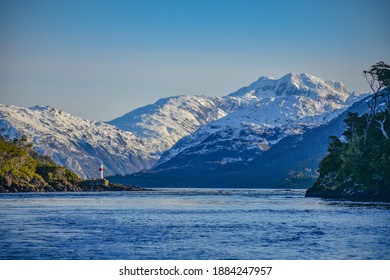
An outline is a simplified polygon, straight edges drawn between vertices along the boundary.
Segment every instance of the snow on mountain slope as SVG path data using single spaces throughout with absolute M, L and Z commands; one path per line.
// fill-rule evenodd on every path
M 188 157 L 196 150 L 204 154 L 216 152 L 212 149 L 205 151 L 205 146 L 215 147 L 215 141 L 225 142 L 218 147 L 229 145 L 236 148 L 237 158 L 241 157 L 243 146 L 240 139 L 237 135 L 246 135 L 248 127 L 257 127 L 255 131 L 260 131 L 260 133 L 253 132 L 254 141 L 257 145 L 257 150 L 248 145 L 247 149 L 251 149 L 256 153 L 269 149 L 271 145 L 288 135 L 303 133 L 306 129 L 320 125 L 329 121 L 338 115 L 354 102 L 362 98 L 366 94 L 358 93 L 348 93 L 343 83 L 332 81 L 324 81 L 308 74 L 288 74 L 277 80 L 267 77 L 262 77 L 247 87 L 242 88 L 223 99 L 236 98 L 237 102 L 248 106 L 242 106 L 229 114 L 221 118 L 201 127 L 194 133 L 182 139 L 162 156 L 157 165 L 161 164 L 175 157 L 180 153 L 186 153 Z M 205 144 L 212 138 L 213 143 Z M 217 133 L 221 137 L 212 137 Z M 198 144 L 202 147 L 195 148 Z M 228 137 L 231 141 L 227 142 Z
M 233 126 L 239 128 L 242 123 L 261 125 L 262 129 L 279 127 L 289 123 L 302 122 L 300 126 L 296 124 L 296 128 L 282 129 L 290 133 L 291 129 L 302 133 L 302 128 L 311 125 L 317 125 L 331 119 L 337 115 L 337 110 L 341 110 L 358 99 L 360 94 L 349 94 L 342 83 L 333 81 L 326 81 L 307 74 L 290 74 L 276 80 L 268 77 L 261 77 L 252 84 L 224 97 L 190 96 L 177 96 L 161 99 L 155 103 L 135 110 L 109 122 L 122 130 L 133 132 L 147 141 L 152 140 L 157 144 L 156 149 L 162 154 L 168 150 L 160 161 L 160 163 L 168 160 L 187 147 L 198 144 L 214 132 Z M 196 135 L 191 135 L 196 131 Z
M 192 152 L 186 151 L 179 154 L 171 160 L 158 166 L 151 171 L 113 178 L 115 182 L 145 187 L 189 187 L 200 188 L 204 187 L 255 188 L 307 188 L 313 183 L 319 163 L 327 153 L 328 139 L 331 134 L 340 137 L 347 127 L 344 120 L 349 111 L 360 114 L 370 111 L 367 105 L 368 97 L 357 102 L 331 121 L 324 124 L 307 130 L 302 134 L 289 135 L 276 143 L 269 149 L 256 156 L 247 149 L 242 149 L 240 154 L 234 153 L 232 143 L 241 144 L 245 147 L 244 138 L 251 142 L 260 132 L 251 131 L 248 126 L 245 130 L 247 134 L 240 137 L 241 141 L 232 141 L 223 146 L 213 141 L 212 137 L 216 136 L 214 140 L 220 137 L 227 139 L 222 132 L 214 133 L 208 140 L 188 149 Z M 211 145 L 215 145 L 211 153 Z M 203 153 L 202 148 L 208 151 Z
M 0 105 L 0 133 L 13 138 L 25 135 L 33 144 L 39 154 L 49 155 L 57 164 L 64 165 L 83 177 L 99 177 L 98 168 L 102 162 L 105 166 L 106 175 L 121 174 L 126 174 L 137 171 L 153 165 L 159 156 L 154 147 L 156 143 L 144 141 L 132 133 L 122 131 L 115 127 L 102 122 L 93 122 L 82 119 L 48 106 L 44 107 L 40 106 L 28 108 Z
M 120 130 L 130 131 L 146 139 L 153 139 L 159 143 L 158 151 L 163 152 L 173 146 L 180 139 L 192 133 L 201 126 L 225 116 L 231 112 L 248 104 L 248 101 L 244 101 L 238 98 L 228 97 L 229 98 L 198 96 L 186 96 L 182 95 L 161 99 L 155 103 L 135 110 L 111 121 L 107 123 L 117 126 Z
M 137 109 L 108 123 L 86 121 L 51 107 L 35 107 L 27 109 L 21 107 L 0 105 L 0 123 L 1 133 L 14 137 L 24 134 L 34 143 L 39 153 L 51 156 L 59 164 L 64 165 L 84 177 L 98 177 L 98 167 L 102 161 L 106 167 L 106 174 L 127 174 L 150 168 L 159 160 L 158 164 L 164 163 L 180 154 L 189 158 L 196 154 L 201 162 L 205 154 L 211 161 L 227 163 L 239 160 L 248 161 L 258 154 L 267 149 L 287 135 L 302 133 L 305 129 L 327 122 L 356 100 L 363 97 L 360 93 L 349 94 L 340 82 L 325 81 L 307 74 L 288 74 L 279 79 L 262 77 L 250 85 L 224 97 L 188 96 L 176 96 L 162 99 L 153 104 Z
M 344 85 L 340 82 L 336 81 L 326 81 L 308 74 L 303 73 L 299 74 L 293 73 L 289 73 L 279 79 L 275 79 L 271 77 L 263 76 L 253 83 L 246 87 L 244 87 L 230 94 L 229 96 L 240 97 L 249 97 L 253 96 L 265 98 L 264 97 L 284 96 L 295 95 L 305 93 L 308 95 L 312 94 L 320 96 L 325 99 L 328 95 L 337 96 L 345 101 L 349 96 Z

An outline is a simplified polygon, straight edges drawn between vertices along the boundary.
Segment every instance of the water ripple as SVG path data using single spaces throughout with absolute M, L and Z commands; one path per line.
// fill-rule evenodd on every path
M 304 198 L 304 190 L 294 190 L 173 189 L 164 189 L 154 192 L 82 193 L 0 194 L 0 233 L 3 239 L 0 245 L 0 259 L 390 259 L 390 218 L 389 203 L 363 203 L 323 200 L 314 198 Z

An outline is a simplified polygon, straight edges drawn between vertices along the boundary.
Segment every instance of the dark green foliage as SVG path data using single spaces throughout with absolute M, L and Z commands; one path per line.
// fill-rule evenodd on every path
M 344 144 L 335 136 L 331 136 L 329 139 L 329 145 L 328 150 L 329 154 L 326 156 L 324 158 L 320 163 L 320 171 L 322 171 L 320 174 L 320 178 L 324 174 L 326 174 L 334 172 L 338 172 L 338 170 L 340 170 L 342 162 L 340 155 L 342 150 L 344 149 Z
M 382 62 L 380 62 L 363 73 L 372 75 L 373 79 L 379 79 L 374 81 L 369 85 L 377 85 L 376 89 L 381 91 L 375 91 L 372 98 L 368 104 L 371 110 L 367 113 L 360 116 L 354 113 L 350 113 L 345 120 L 347 128 L 343 134 L 345 141 L 343 142 L 336 137 L 332 136 L 329 143 L 328 154 L 320 163 L 319 178 L 307 192 L 306 196 L 314 196 L 370 200 L 390 201 L 390 118 L 388 97 L 389 95 L 389 79 L 390 67 Z
M 70 183 L 72 184 L 78 181 L 79 181 L 79 179 L 77 175 L 64 167 L 55 165 L 53 164 L 45 164 L 37 167 L 36 172 L 41 176 L 42 176 L 45 181 L 49 183 L 56 182 L 60 182 L 66 184 L 66 183 Z
M 107 186 L 92 186 L 85 181 L 80 179 L 75 173 L 62 166 L 56 165 L 50 157 L 40 155 L 33 150 L 33 145 L 29 143 L 25 137 L 11 141 L 0 136 L 0 192 L 33 192 L 58 191 L 62 192 L 67 191 L 139 191 L 144 189 L 130 186 L 126 186 L 118 184 L 110 184 Z
M 39 161 L 36 160 L 31 157 L 28 152 L 29 146 L 25 146 L 24 142 L 17 141 L 11 142 L 4 139 L 0 138 L 0 184 L 10 186 L 13 184 L 19 184 L 28 186 L 32 180 L 41 180 L 40 176 L 35 173 L 35 168 L 39 165 Z
M 55 165 L 49 157 L 37 154 L 33 149 L 32 144 L 28 143 L 25 137 L 11 141 L 4 138 L 0 137 L 0 192 L 33 191 L 44 191 L 65 190 L 74 187 L 74 184 L 80 180 L 77 175 L 63 167 Z
M 308 195 L 321 194 L 329 196 L 362 197 L 364 194 L 373 199 L 390 201 L 390 141 L 385 135 L 390 135 L 390 115 L 388 109 L 384 112 L 378 113 L 372 116 L 365 114 L 359 117 L 354 116 L 346 119 L 348 127 L 344 134 L 347 140 L 344 144 L 336 137 L 331 138 L 328 151 L 328 155 L 321 161 L 319 170 L 320 174 L 318 179 L 308 191 Z M 367 125 L 367 117 L 372 117 L 371 123 L 363 129 L 355 129 Z M 386 120 L 383 127 L 384 133 L 382 133 L 378 123 L 384 120 Z

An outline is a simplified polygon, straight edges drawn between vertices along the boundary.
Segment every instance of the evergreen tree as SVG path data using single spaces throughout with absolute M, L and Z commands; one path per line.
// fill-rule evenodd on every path
M 349 113 L 345 121 L 347 128 L 343 134 L 345 141 L 343 142 L 335 136 L 331 136 L 329 142 L 328 155 L 321 161 L 319 170 L 320 176 L 306 194 L 307 196 L 340 197 L 354 199 L 368 199 L 390 201 L 390 142 L 389 138 L 390 132 L 390 66 L 383 62 L 379 62 L 371 67 L 370 70 L 363 72 L 373 91 L 373 95 L 368 104 L 370 112 L 360 116 L 355 113 Z

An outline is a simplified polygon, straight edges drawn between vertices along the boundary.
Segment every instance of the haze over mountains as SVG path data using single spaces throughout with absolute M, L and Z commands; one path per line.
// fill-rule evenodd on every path
M 87 121 L 48 106 L 38 106 L 30 108 L 0 105 L 0 124 L 1 134 L 12 138 L 26 135 L 33 143 L 39 153 L 50 156 L 59 164 L 65 165 L 82 177 L 98 177 L 98 167 L 102 162 L 105 166 L 107 175 L 134 173 L 143 170 L 151 170 L 150 174 L 164 171 L 168 179 L 170 170 L 176 170 L 172 179 L 177 181 L 177 174 L 181 170 L 186 174 L 206 166 L 210 168 L 233 166 L 240 164 L 241 168 L 252 162 L 256 162 L 263 153 L 269 152 L 286 137 L 298 135 L 327 123 L 339 115 L 355 102 L 363 98 L 366 94 L 356 92 L 348 93 L 343 83 L 332 81 L 325 81 L 307 74 L 288 74 L 279 79 L 261 77 L 250 85 L 223 97 L 193 96 L 177 96 L 161 99 L 155 103 L 132 111 L 107 123 Z M 138 173 L 137 181 L 141 180 Z

